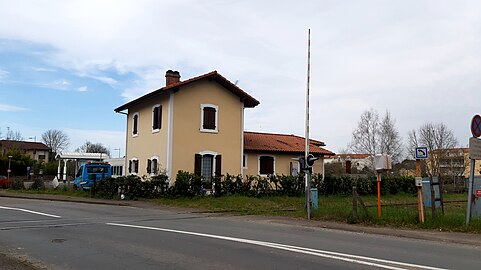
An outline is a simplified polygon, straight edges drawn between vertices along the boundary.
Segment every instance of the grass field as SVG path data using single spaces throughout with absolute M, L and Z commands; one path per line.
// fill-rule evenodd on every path
M 417 196 L 408 194 L 399 194 L 382 196 L 382 211 L 381 218 L 377 218 L 377 196 L 362 196 L 361 198 L 367 207 L 368 215 L 366 215 L 362 207 L 358 206 L 358 219 L 354 220 L 352 216 L 352 196 L 320 196 L 318 202 L 319 208 L 313 210 L 313 219 L 350 223 L 359 223 L 367 225 L 397 227 L 415 229 L 432 229 L 448 231 L 470 232 L 481 233 L 481 219 L 472 219 L 469 227 L 465 226 L 467 194 L 445 195 L 444 215 L 443 216 L 440 207 L 437 211 L 437 217 L 432 219 L 430 207 L 425 209 L 425 223 L 421 224 L 418 220 Z M 271 196 L 258 198 L 234 195 L 230 196 L 214 197 L 210 196 L 189 198 L 169 198 L 149 199 L 148 201 L 170 206 L 196 208 L 203 211 L 222 212 L 237 215 L 249 215 L 282 216 L 301 218 L 306 218 L 304 197 Z M 81 191 L 49 190 L 34 191 L 30 190 L 9 192 L 15 192 L 74 196 L 83 197 L 90 197 L 90 193 Z

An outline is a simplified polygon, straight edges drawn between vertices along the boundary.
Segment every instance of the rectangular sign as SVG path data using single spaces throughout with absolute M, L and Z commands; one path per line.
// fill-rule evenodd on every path
M 476 190 L 475 193 L 476 198 L 477 197 L 481 197 L 481 190 Z
M 415 177 L 415 185 L 419 187 L 422 187 L 422 177 Z
M 415 159 L 427 159 L 428 157 L 428 151 L 427 147 L 416 147 L 415 152 Z
M 480 160 L 481 158 L 481 140 L 477 138 L 472 137 L 469 141 L 469 155 L 470 159 Z

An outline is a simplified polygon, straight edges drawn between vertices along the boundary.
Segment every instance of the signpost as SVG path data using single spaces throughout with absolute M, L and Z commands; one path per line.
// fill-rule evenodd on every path
M 392 169 L 392 165 L 391 160 L 389 155 L 383 154 L 379 154 L 375 155 L 375 169 L 377 172 L 377 182 L 378 199 L 377 201 L 378 205 L 377 214 L 379 219 L 381 216 L 381 190 L 380 192 L 381 186 L 380 187 L 381 179 L 381 173 L 384 171 L 390 170 Z
M 417 188 L 418 200 L 418 207 L 419 221 L 424 224 L 424 207 L 423 203 L 422 186 L 421 164 L 421 159 L 427 159 L 428 157 L 428 151 L 427 147 L 418 147 L 415 149 L 416 169 L 416 173 L 415 184 Z
M 474 180 L 475 160 L 481 159 L 481 140 L 477 138 L 481 136 L 481 115 L 476 115 L 472 118 L 471 125 L 471 130 L 473 137 L 469 141 L 469 158 L 471 159 L 470 166 L 469 186 L 468 191 L 468 197 L 466 219 L 466 225 L 469 225 L 471 216 L 471 209 L 473 201 L 473 184 Z M 481 191 L 476 190 L 476 197 L 478 197 L 478 194 L 481 195 Z

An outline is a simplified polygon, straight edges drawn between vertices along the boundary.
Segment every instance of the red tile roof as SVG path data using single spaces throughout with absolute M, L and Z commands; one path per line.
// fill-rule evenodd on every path
M 166 94 L 171 90 L 178 89 L 183 86 L 203 79 L 207 79 L 215 81 L 236 95 L 240 97 L 241 101 L 243 101 L 245 107 L 253 107 L 257 106 L 260 102 L 248 94 L 240 88 L 215 71 L 182 81 L 177 82 L 153 91 L 142 96 L 123 105 L 119 107 L 114 110 L 115 112 L 119 112 L 129 108 L 130 106 L 138 103 L 150 97 L 158 95 Z
M 300 136 L 283 134 L 278 134 L 254 132 L 250 132 L 246 131 L 244 134 L 244 150 L 249 151 L 283 152 L 288 153 L 305 153 L 305 138 Z M 315 140 L 310 140 L 310 153 L 314 154 L 327 156 L 331 156 L 335 155 L 334 153 L 321 147 L 326 145 L 323 142 Z
M 343 159 L 347 158 L 348 156 L 351 159 L 364 159 L 370 156 L 368 155 L 370 154 L 357 154 L 351 153 L 353 154 L 338 154 L 333 157 L 333 158 L 337 158 L 339 157 Z
M 49 151 L 50 149 L 48 146 L 40 142 L 30 142 L 24 141 L 4 140 L 0 140 L 0 147 L 5 148 L 15 148 L 25 150 L 42 150 Z

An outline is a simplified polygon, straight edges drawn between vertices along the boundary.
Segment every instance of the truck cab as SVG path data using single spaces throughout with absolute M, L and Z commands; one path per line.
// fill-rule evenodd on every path
M 88 163 L 80 166 L 76 174 L 74 182 L 73 181 L 74 188 L 89 189 L 97 182 L 104 179 L 112 176 L 111 165 L 106 163 Z

